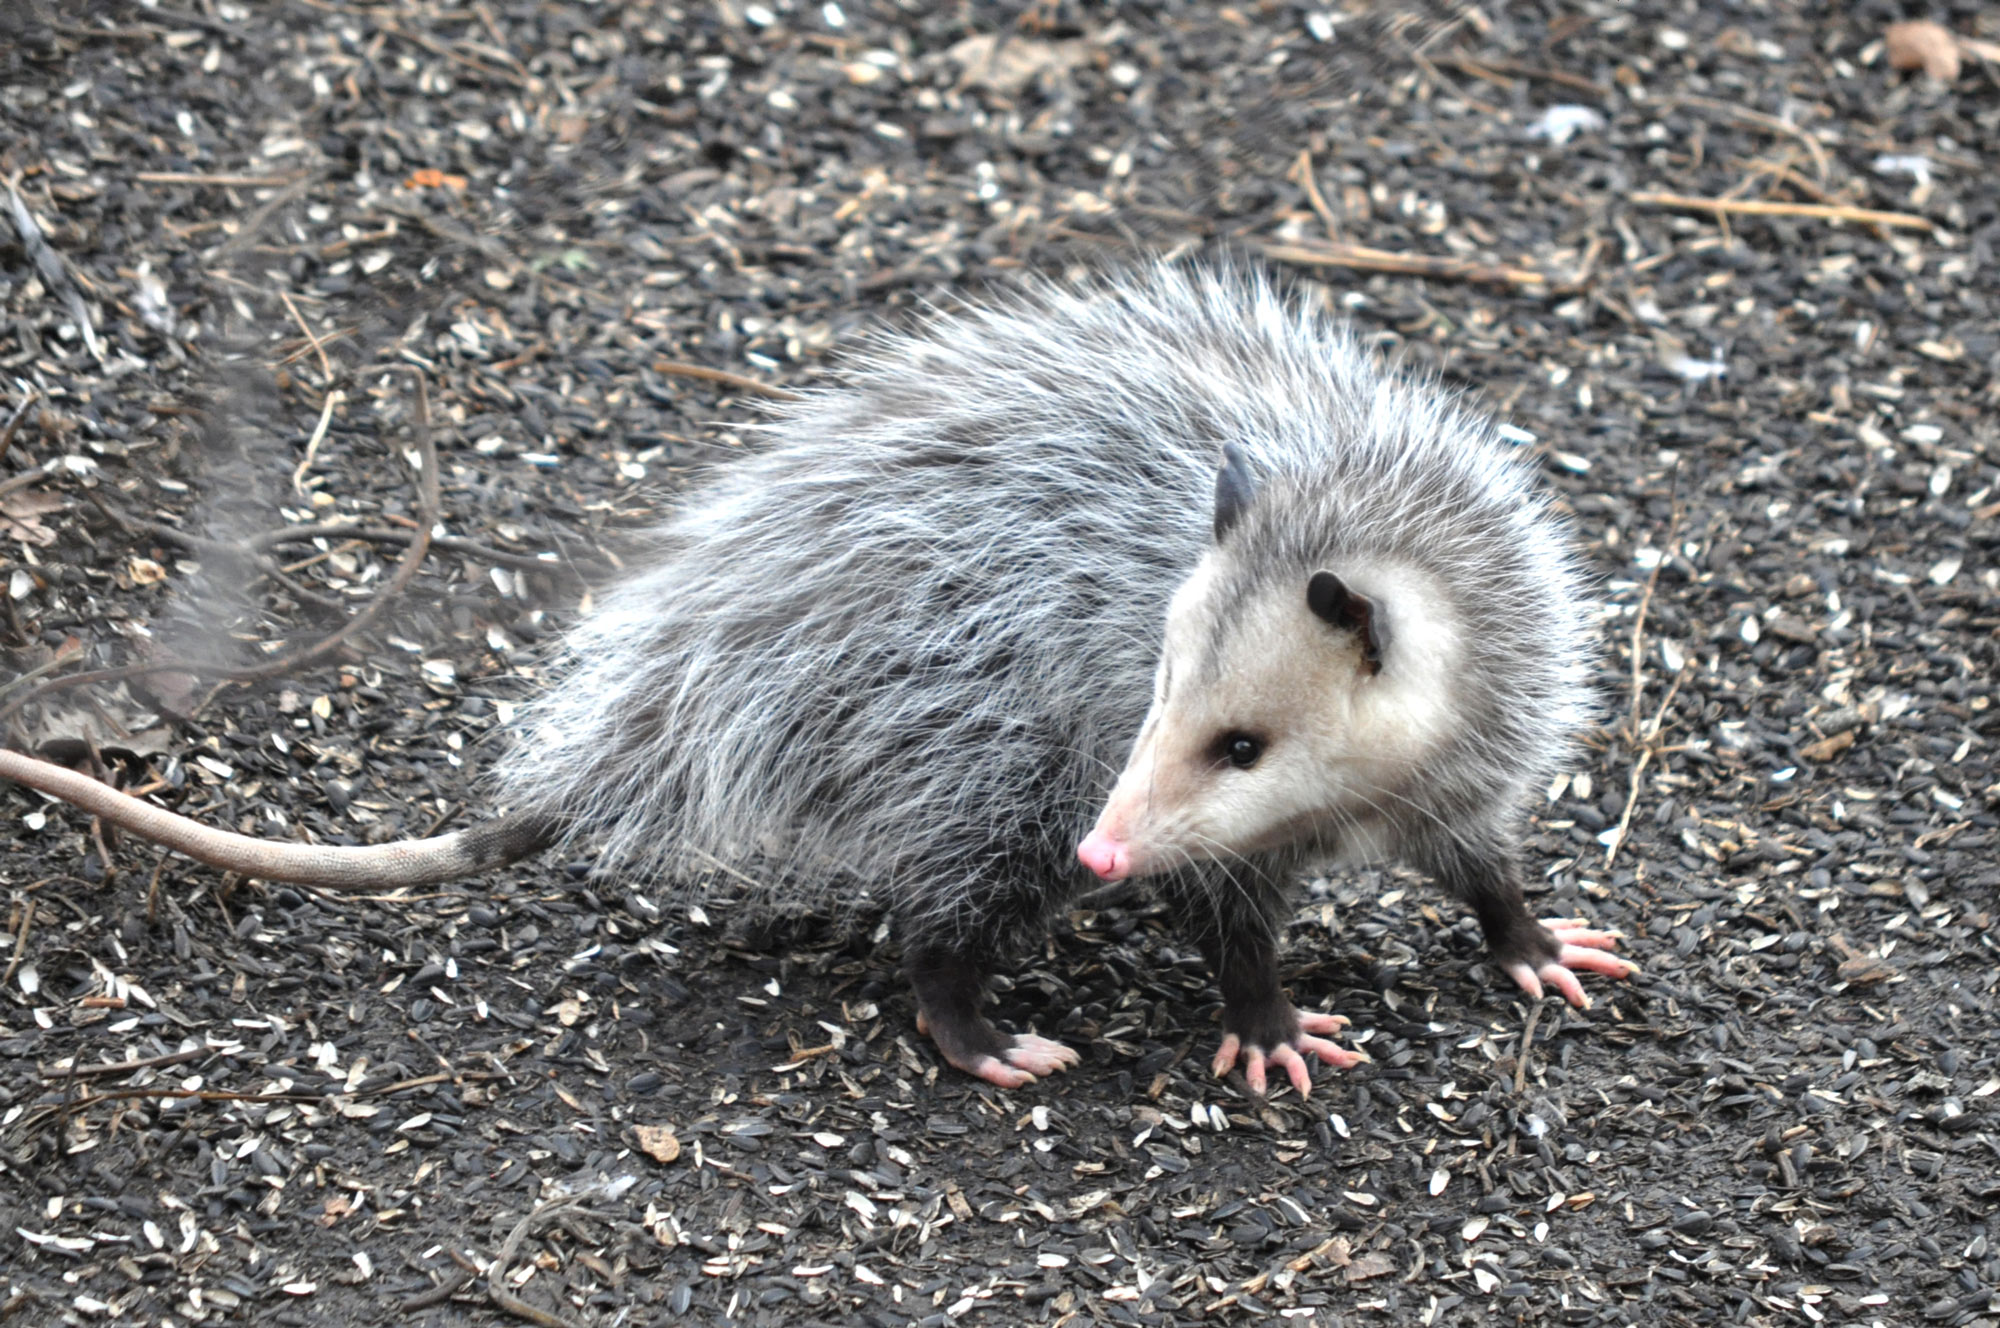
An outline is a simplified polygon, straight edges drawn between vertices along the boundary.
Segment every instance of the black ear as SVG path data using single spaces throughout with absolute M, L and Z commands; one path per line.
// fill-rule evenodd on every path
M 1387 641 L 1387 625 L 1373 600 L 1349 589 L 1339 577 L 1330 571 L 1319 571 L 1309 579 L 1307 601 L 1315 616 L 1332 626 L 1355 632 L 1361 641 L 1364 660 L 1370 674 L 1379 673 Z
M 1255 485 L 1242 452 L 1238 446 L 1232 443 L 1223 446 L 1223 463 L 1216 477 L 1213 531 L 1216 541 L 1221 541 L 1255 499 Z

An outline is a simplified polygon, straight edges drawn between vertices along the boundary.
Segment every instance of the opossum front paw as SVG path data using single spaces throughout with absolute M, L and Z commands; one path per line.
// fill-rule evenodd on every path
M 1271 1038 L 1267 1047 L 1261 1040 L 1248 1040 L 1234 1032 L 1227 1033 L 1213 1061 L 1212 1070 L 1217 1078 L 1228 1075 L 1242 1056 L 1246 1083 L 1253 1093 L 1262 1096 L 1267 1090 L 1269 1066 L 1279 1068 L 1303 1099 L 1310 1096 L 1311 1083 L 1310 1057 L 1344 1070 L 1369 1060 L 1365 1053 L 1345 1048 L 1314 1034 L 1337 1033 L 1349 1023 L 1341 1016 L 1295 1011 L 1296 1032 L 1287 1039 Z
M 1549 919 L 1542 923 L 1559 946 L 1556 956 L 1537 965 L 1519 959 L 1504 964 L 1505 971 L 1527 995 L 1538 1000 L 1545 995 L 1545 987 L 1552 988 L 1574 1007 L 1588 1010 L 1591 1004 L 1576 975 L 1576 971 L 1587 971 L 1622 979 L 1639 970 L 1637 963 L 1605 952 L 1615 947 L 1620 934 L 1593 929 L 1583 919 Z

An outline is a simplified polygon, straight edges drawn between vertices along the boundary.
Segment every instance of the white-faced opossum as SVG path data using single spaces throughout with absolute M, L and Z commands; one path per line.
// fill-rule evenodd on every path
M 1323 1038 L 1340 1020 L 1296 1012 L 1279 986 L 1274 943 L 1293 875 L 1317 860 L 1397 857 L 1471 904 L 1499 964 L 1531 995 L 1547 984 L 1581 1005 L 1576 969 L 1624 975 L 1607 934 L 1536 921 L 1524 908 L 1519 857 L 1523 800 L 1552 774 L 1585 710 L 1586 636 L 1565 528 L 1511 450 L 1434 385 L 1382 372 L 1343 327 L 1242 273 L 1163 266 L 1122 278 L 1037 290 L 879 343 L 837 386 L 780 409 L 760 452 L 724 467 L 661 528 L 643 566 L 570 636 L 570 671 L 529 710 L 498 781 L 508 817 L 430 840 L 362 848 L 275 844 L 209 830 L 32 757 L 0 753 L 0 772 L 203 861 L 265 879 L 374 889 L 457 878 L 582 834 L 599 839 L 605 869 L 682 878 L 721 861 L 784 890 L 873 896 L 893 911 L 922 1026 L 953 1065 L 1010 1088 L 1076 1061 L 1060 1043 L 998 1031 L 979 1010 L 996 954 L 1039 931 L 1089 877 L 1149 877 L 1206 951 L 1226 1001 L 1218 1074 L 1242 1059 L 1253 1090 L 1275 1066 L 1306 1093 L 1309 1057 L 1344 1066 L 1360 1057 Z

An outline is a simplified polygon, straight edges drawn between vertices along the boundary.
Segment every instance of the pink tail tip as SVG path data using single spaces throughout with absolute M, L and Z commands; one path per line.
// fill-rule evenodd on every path
M 1079 859 L 1102 880 L 1112 882 L 1124 879 L 1131 872 L 1131 856 L 1129 846 L 1108 836 L 1100 830 L 1093 830 L 1080 844 L 1077 851 Z

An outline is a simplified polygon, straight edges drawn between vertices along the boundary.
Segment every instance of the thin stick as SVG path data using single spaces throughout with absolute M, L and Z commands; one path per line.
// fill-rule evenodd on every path
M 119 681 L 155 674 L 173 672 L 214 676 L 228 682 L 254 682 L 282 676 L 326 655 L 374 622 L 389 604 L 406 589 L 425 560 L 432 543 L 431 531 L 438 519 L 441 500 L 438 460 L 431 426 L 427 381 L 414 366 L 396 365 L 382 367 L 416 374 L 419 388 L 416 438 L 419 454 L 419 515 L 415 529 L 403 537 L 409 546 L 387 583 L 357 612 L 331 634 L 303 648 L 254 665 L 228 669 L 200 667 L 184 662 L 166 662 L 93 670 L 51 679 L 0 708 L 0 722 L 5 722 L 26 705 L 52 692 L 97 682 Z
M 338 629 L 315 644 L 258 665 L 231 671 L 226 675 L 232 681 L 256 681 L 280 676 L 329 653 L 372 623 L 390 603 L 410 585 L 429 552 L 432 530 L 440 516 L 441 492 L 438 457 L 432 432 L 427 379 L 413 366 L 387 366 L 414 375 L 418 386 L 417 426 L 419 511 L 418 523 L 405 554 L 386 585 Z
M 13 952 L 4 973 L 0 973 L 0 990 L 4 988 L 12 979 L 26 952 L 27 939 L 36 908 L 36 900 L 30 895 L 24 902 L 21 923 L 17 930 Z
M 1530 66 L 1515 61 L 1485 57 L 1473 58 L 1453 54 L 1439 57 L 1439 63 L 1454 66 L 1469 74 L 1481 76 L 1490 71 L 1535 80 L 1551 82 L 1583 92 L 1604 101 L 1612 95 L 1608 89 L 1586 77 L 1561 70 Z
M 216 264 L 233 257 L 239 250 L 256 239 L 276 213 L 311 190 L 321 177 L 320 173 L 310 172 L 293 179 L 252 212 L 239 226 L 237 232 L 201 255 L 203 264 Z M 233 280 L 226 272 L 212 272 L 211 276 L 226 283 Z
M 1265 246 L 1264 253 L 1273 260 L 1312 266 L 1327 266 L 1519 287 L 1544 287 L 1550 284 L 1548 276 L 1528 269 L 1492 266 L 1460 258 L 1393 252 L 1357 245 L 1306 246 L 1277 244 Z
M 308 496 L 303 480 L 316 460 L 317 449 L 327 434 L 335 409 L 346 400 L 344 391 L 336 389 L 328 392 L 318 421 L 308 441 L 304 457 L 293 473 L 292 482 L 295 491 L 302 497 Z M 297 318 L 297 311 L 287 296 L 286 303 Z M 320 357 L 323 367 L 327 364 L 324 350 L 320 348 Z M 327 380 L 331 382 L 331 371 L 329 367 Z M 300 327 L 305 328 L 304 321 L 300 319 Z M 319 343 L 314 340 L 315 349 L 319 348 Z
M 4 459 L 10 448 L 18 426 L 30 407 L 38 398 L 40 394 L 37 389 L 30 388 L 20 404 L 9 417 L 4 426 L 0 426 L 0 459 Z
M 424 34 L 403 28 L 392 22 L 382 24 L 380 30 L 388 35 L 404 39 L 442 58 L 490 76 L 507 80 L 523 90 L 532 92 L 540 90 L 540 80 L 530 75 L 495 66 L 459 52 Z
M 0 496 L 10 493 L 41 480 L 48 479 L 54 472 L 44 466 L 8 478 L 0 483 Z
M 1533 1037 L 1538 1021 L 1542 1003 L 1538 1000 L 1530 1003 L 1524 1029 L 1521 1046 L 1517 1058 L 1516 1072 L 1513 1086 L 1516 1096 L 1524 1092 Z
M 654 371 L 669 375 L 717 383 L 778 400 L 791 401 L 799 399 L 799 395 L 786 389 L 729 371 L 683 362 L 663 359 L 655 361 L 651 366 Z
M 421 1292 L 404 1299 L 399 1306 L 400 1311 L 406 1314 L 441 1304 L 465 1288 L 472 1279 L 472 1274 L 461 1268 L 454 1268 L 446 1279 L 427 1291 Z
M 41 1077 L 46 1080 L 64 1080 L 135 1073 L 141 1070 L 166 1067 L 186 1063 L 212 1054 L 212 1048 L 198 1047 L 169 1054 L 125 1062 L 111 1062 L 77 1067 L 55 1072 L 42 1072 Z
M 604 1187 L 594 1186 L 559 1202 L 538 1207 L 519 1222 L 508 1236 L 499 1254 L 489 1266 L 487 1273 L 488 1294 L 497 1308 L 547 1328 L 574 1328 L 569 1320 L 529 1304 L 513 1293 L 505 1284 L 507 1269 L 512 1263 L 522 1242 L 533 1229 L 576 1209 L 602 1194 Z
M 152 184 L 255 188 L 280 187 L 297 182 L 302 177 L 297 174 L 278 176 L 261 176 L 242 174 L 218 174 L 175 172 L 138 172 L 132 177 L 140 182 Z
M 278 290 L 279 297 L 318 357 L 326 383 L 331 385 L 334 377 L 334 373 L 322 342 L 306 322 L 289 292 Z
M 1692 665 L 1684 664 L 1667 691 L 1649 727 L 1643 744 L 1639 748 L 1628 783 L 1628 795 L 1615 831 L 1615 837 L 1607 848 L 1604 869 L 1609 869 L 1629 835 L 1629 827 L 1635 811 L 1643 774 L 1656 754 L 1664 754 L 1671 750 L 1685 750 L 1685 747 L 1667 748 L 1658 744 L 1658 737 L 1666 715 Z
M 277 366 L 289 365 L 316 350 L 320 351 L 324 361 L 323 347 L 332 342 L 346 339 L 355 335 L 359 329 L 355 327 L 334 328 L 323 337 L 315 338 L 306 345 L 293 347 L 276 361 Z
M 1309 203 L 1321 221 L 1329 242 L 1338 243 L 1340 229 L 1335 217 L 1317 185 L 1315 168 L 1309 150 L 1302 149 L 1290 173 L 1306 194 Z
M 308 557 L 281 566 L 279 570 L 289 574 L 295 574 L 341 554 L 368 547 L 368 541 L 357 539 L 346 540 L 331 548 L 315 553 Z
M 62 667 L 82 653 L 84 647 L 80 641 L 71 638 L 58 648 L 50 659 L 24 672 L 0 687 L 0 698 L 20 686 L 35 680 Z
M 1803 145 L 1813 160 L 1820 184 L 1824 185 L 1828 176 L 1828 160 L 1823 146 L 1801 128 L 1773 115 L 1729 103 L 1696 96 L 1676 96 L 1672 104 L 1712 111 L 1778 134 L 1792 137 Z
M 1636 612 L 1631 641 L 1632 667 L 1626 739 L 1634 751 L 1634 766 L 1630 777 L 1626 805 L 1614 838 L 1607 848 L 1605 868 L 1609 868 L 1624 841 L 1637 797 L 1642 773 L 1650 761 L 1652 753 L 1642 736 L 1640 710 L 1644 685 L 1644 627 L 1660 574 L 1669 559 L 1678 531 L 1680 513 L 1677 505 L 1661 543 L 1660 555 L 1650 572 Z M 1656 718 L 1654 736 L 1660 721 Z
M 1771 201 L 1707 198 L 1669 193 L 1638 192 L 1630 195 L 1629 200 L 1634 205 L 1723 214 L 1786 216 L 1813 219 L 1846 221 L 1911 229 L 1934 229 L 1940 224 L 1928 218 L 1906 213 L 1883 211 L 1849 206 Z
M 1648 577 L 1635 616 L 1631 645 L 1632 668 L 1627 730 L 1627 740 L 1637 742 L 1639 734 L 1639 708 L 1643 692 L 1643 629 L 1661 570 L 1668 560 L 1677 530 L 1678 518 L 1678 512 L 1670 522 L 1663 542 L 1664 546 Z
M 150 878 L 147 891 L 147 922 L 150 927 L 157 922 L 158 906 L 160 897 L 159 884 L 165 866 L 171 855 L 171 851 L 163 849 L 160 854 Z M 146 790 L 135 790 L 133 796 L 144 796 L 156 786 L 149 786 Z

